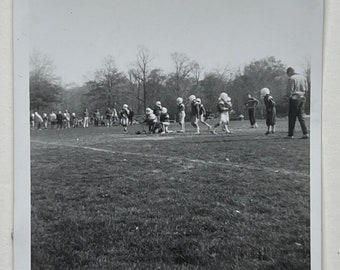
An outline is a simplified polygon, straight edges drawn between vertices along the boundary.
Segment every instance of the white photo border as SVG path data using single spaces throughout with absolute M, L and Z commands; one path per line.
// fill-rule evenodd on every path
M 13 251 L 14 257 L 13 264 L 15 270 L 24 269 L 31 269 L 31 225 L 30 221 L 31 217 L 30 196 L 30 131 L 29 124 L 25 116 L 29 114 L 29 31 L 29 0 L 13 0 L 13 46 L 14 52 L 13 56 L 14 74 L 14 177 L 14 234 Z M 321 196 L 322 192 L 321 169 L 321 153 L 322 147 L 321 143 L 322 136 L 321 132 L 322 124 L 321 118 L 322 104 L 322 66 L 323 24 L 324 0 L 316 0 L 317 6 L 314 10 L 315 14 L 305 14 L 313 18 L 313 27 L 315 35 L 312 38 L 312 74 L 311 79 L 313 89 L 311 99 L 311 121 L 310 158 L 310 183 L 311 243 L 311 270 L 322 269 L 322 243 L 321 239 L 322 233 L 322 211 Z

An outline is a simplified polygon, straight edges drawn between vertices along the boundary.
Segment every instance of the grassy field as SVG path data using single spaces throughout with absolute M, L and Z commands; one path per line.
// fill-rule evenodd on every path
M 212 135 L 202 127 L 202 134 L 197 136 L 187 123 L 188 132 L 184 134 L 150 135 L 134 135 L 140 126 L 131 126 L 128 134 L 122 134 L 121 127 L 31 131 L 32 231 L 32 269 L 248 269 L 310 269 L 309 170 L 309 140 L 285 140 L 287 119 L 278 121 L 277 134 L 265 136 L 265 124 L 260 120 L 258 129 L 249 129 L 249 121 L 232 121 L 231 126 L 232 134 Z M 302 136 L 299 130 L 296 136 Z

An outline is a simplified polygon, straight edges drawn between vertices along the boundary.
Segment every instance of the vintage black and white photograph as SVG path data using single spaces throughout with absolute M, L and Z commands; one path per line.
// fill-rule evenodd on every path
M 321 77 L 321 48 L 315 48 L 315 40 L 322 39 L 322 18 L 314 15 L 322 13 L 323 0 L 91 0 L 28 0 L 29 82 L 29 111 L 23 113 L 30 129 L 31 203 L 31 269 L 311 269 L 311 169 L 312 137 L 320 132 L 313 127 L 313 121 L 319 122 L 321 89 L 314 79 Z

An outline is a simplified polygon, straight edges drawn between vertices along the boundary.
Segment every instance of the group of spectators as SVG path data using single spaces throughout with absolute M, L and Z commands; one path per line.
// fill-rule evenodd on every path
M 100 126 L 105 126 L 110 127 L 114 125 L 119 124 L 119 115 L 115 108 L 107 108 L 104 114 L 101 114 L 97 108 L 92 114 L 86 108 L 82 115 L 76 115 L 75 111 L 70 114 L 67 109 L 63 112 L 60 110 L 56 112 L 52 110 L 50 114 L 44 113 L 42 115 L 37 112 L 31 113 L 30 118 L 30 123 L 31 129 L 46 129 L 49 127 L 53 129 L 63 129 L 79 127 L 89 127 L 89 125 Z M 134 114 L 132 109 L 130 107 L 129 123 L 132 124 Z

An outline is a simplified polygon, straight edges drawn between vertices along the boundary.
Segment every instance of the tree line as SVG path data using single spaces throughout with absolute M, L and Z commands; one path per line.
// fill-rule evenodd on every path
M 287 66 L 273 56 L 252 61 L 243 68 L 235 71 L 229 69 L 205 71 L 198 63 L 182 53 L 174 53 L 170 54 L 173 64 L 173 71 L 168 73 L 159 68 L 152 68 L 152 63 L 154 59 L 146 48 L 141 48 L 137 54 L 135 63 L 125 73 L 116 67 L 114 57 L 109 54 L 103 61 L 102 66 L 95 70 L 93 78 L 82 85 L 69 88 L 63 87 L 61 79 L 56 76 L 53 61 L 47 56 L 35 51 L 30 55 L 30 107 L 31 111 L 47 112 L 53 110 L 59 110 L 68 109 L 80 115 L 86 107 L 91 111 L 98 109 L 103 112 L 109 107 L 119 109 L 126 103 L 138 114 L 143 114 L 146 107 L 152 107 L 158 99 L 167 108 L 170 115 L 174 115 L 177 109 L 175 101 L 177 97 L 181 97 L 188 103 L 188 96 L 193 94 L 201 98 L 208 112 L 215 112 L 217 98 L 221 92 L 227 92 L 232 99 L 233 107 L 236 114 L 244 114 L 244 105 L 248 93 L 260 99 L 260 89 L 267 87 L 276 101 L 278 116 L 286 116 L 288 109 L 288 104 L 284 98 L 287 80 L 286 71 Z M 310 64 L 307 63 L 304 72 L 310 86 Z M 263 105 L 261 102 L 257 109 L 258 117 L 263 117 Z M 308 94 L 306 106 L 306 110 L 309 114 L 310 101 Z

